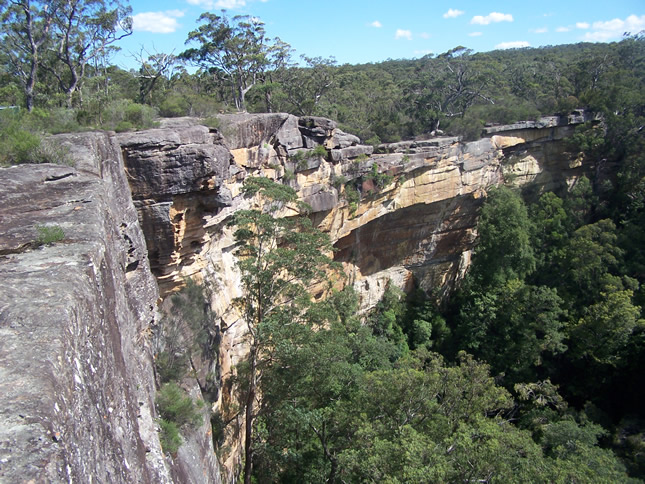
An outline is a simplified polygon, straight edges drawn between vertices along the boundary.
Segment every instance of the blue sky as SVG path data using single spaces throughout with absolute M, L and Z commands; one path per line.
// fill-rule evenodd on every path
M 196 19 L 204 11 L 219 13 L 222 8 L 230 15 L 244 14 L 258 17 L 264 22 L 268 37 L 278 37 L 292 46 L 298 55 L 335 57 L 339 64 L 377 62 L 389 59 L 407 59 L 420 57 L 429 53 L 439 54 L 461 44 L 478 52 L 504 48 L 552 45 L 585 41 L 604 42 L 620 40 L 624 31 L 635 33 L 645 29 L 645 2 L 641 0 L 545 0 L 529 2 L 508 1 L 358 0 L 190 0 L 178 1 L 156 0 L 132 0 L 135 33 L 120 42 L 121 51 L 112 61 L 125 68 L 136 66 L 134 58 L 143 49 L 149 53 L 162 52 L 178 54 L 186 48 L 185 41 L 189 32 L 197 27 Z

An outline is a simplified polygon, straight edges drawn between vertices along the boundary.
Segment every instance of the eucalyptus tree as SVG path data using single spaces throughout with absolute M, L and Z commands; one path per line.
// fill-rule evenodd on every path
M 237 109 L 244 110 L 246 94 L 255 86 L 265 82 L 267 72 L 280 66 L 285 62 L 289 46 L 278 39 L 271 39 L 266 36 L 263 22 L 259 18 L 248 16 L 235 16 L 231 19 L 224 14 L 220 15 L 204 12 L 197 20 L 202 23 L 197 29 L 190 32 L 186 43 L 199 43 L 198 47 L 190 48 L 183 52 L 180 57 L 192 62 L 213 75 L 228 86 Z
M 153 90 L 160 80 L 173 78 L 174 68 L 178 62 L 177 56 L 172 53 L 168 54 L 164 53 L 151 53 L 142 48 L 135 58 L 140 66 L 136 76 L 139 81 L 139 102 L 142 103 L 150 102 Z
M 419 70 L 408 85 L 408 96 L 411 107 L 411 114 L 426 130 L 431 131 L 439 129 L 440 123 L 444 118 L 457 117 L 463 117 L 468 108 L 478 101 L 494 104 L 494 100 L 485 93 L 491 76 L 473 62 L 472 50 L 462 46 L 458 46 L 434 58 L 429 55 L 422 58 Z
M 325 280 L 332 262 L 328 255 L 332 249 L 328 236 L 312 227 L 310 219 L 303 216 L 279 217 L 278 212 L 282 210 L 296 210 L 296 214 L 305 207 L 298 202 L 296 192 L 290 187 L 278 184 L 266 178 L 247 178 L 244 187 L 244 195 L 256 197 L 260 204 L 259 208 L 236 211 L 231 223 L 237 227 L 235 236 L 239 244 L 237 254 L 239 258 L 238 264 L 244 295 L 235 301 L 247 326 L 249 350 L 245 367 L 239 370 L 244 374 L 241 403 L 244 410 L 245 422 L 245 434 L 244 445 L 245 453 L 244 480 L 246 484 L 251 482 L 253 455 L 253 430 L 259 404 L 258 390 L 264 370 L 272 363 L 271 355 L 275 345 L 289 339 L 284 332 L 292 329 L 297 331 L 299 325 L 305 322 L 307 308 L 311 302 L 311 297 L 307 289 L 311 283 Z
M 294 67 L 285 71 L 282 80 L 282 88 L 290 105 L 293 107 L 293 112 L 298 115 L 304 116 L 314 114 L 317 107 L 323 96 L 330 88 L 334 84 L 333 68 L 336 63 L 335 58 L 309 57 L 303 54 L 301 57 L 305 67 Z
M 54 37 L 51 47 L 51 53 L 55 61 L 43 66 L 56 78 L 62 91 L 66 94 L 68 107 L 71 107 L 74 94 L 79 91 L 86 73 L 86 68 L 89 62 L 96 58 L 118 49 L 113 44 L 132 33 L 131 7 L 122 5 L 118 0 L 68 0 L 61 3 L 54 17 Z
M 0 16 L 0 49 L 7 59 L 11 70 L 20 81 L 25 97 L 26 107 L 30 112 L 34 106 L 35 90 L 39 68 L 42 62 L 43 50 L 51 38 L 51 33 L 56 15 L 60 7 L 60 2 L 56 0 L 6 0 L 0 2 L 0 6 L 4 11 Z

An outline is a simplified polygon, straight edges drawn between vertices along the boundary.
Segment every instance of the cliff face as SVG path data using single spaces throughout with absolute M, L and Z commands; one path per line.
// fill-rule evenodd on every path
M 489 188 L 504 181 L 541 189 L 568 185 L 588 168 L 566 149 L 566 138 L 578 123 L 588 120 L 584 112 L 506 127 L 489 128 L 486 138 L 468 144 L 446 137 L 369 147 L 328 119 L 281 114 L 221 116 L 219 128 L 208 128 L 191 119 L 166 120 L 158 130 L 121 134 L 91 133 L 59 136 L 77 160 L 75 168 L 44 165 L 0 169 L 0 376 L 0 480 L 19 481 L 97 480 L 107 482 L 220 482 L 220 473 L 207 423 L 188 436 L 177 455 L 162 457 L 155 421 L 152 357 L 160 312 L 168 310 L 169 298 L 158 300 L 183 286 L 186 276 L 208 282 L 214 290 L 211 304 L 220 341 L 217 370 L 221 384 L 246 353 L 240 316 L 230 302 L 242 293 L 235 265 L 233 229 L 226 224 L 234 211 L 254 203 L 239 194 L 247 176 L 265 176 L 291 185 L 311 207 L 314 224 L 329 233 L 349 282 L 359 291 L 363 311 L 377 303 L 389 281 L 405 289 L 416 285 L 445 294 L 467 269 L 474 241 L 477 212 Z M 240 462 L 240 421 L 227 427 L 227 451 L 219 455 L 226 481 L 233 482 Z M 64 230 L 64 239 L 51 245 L 36 247 L 37 225 L 55 224 Z M 213 409 L 224 413 L 233 395 L 228 387 L 219 389 Z M 209 372 L 212 362 L 197 362 L 191 393 L 200 395 L 199 377 Z
M 403 287 L 414 279 L 424 289 L 440 288 L 447 292 L 468 265 L 478 208 L 488 188 L 504 181 L 520 186 L 530 184 L 537 190 L 566 186 L 586 170 L 579 159 L 567 151 L 566 140 L 577 124 L 589 120 L 587 113 L 579 112 L 566 117 L 556 116 L 509 126 L 488 128 L 487 137 L 472 143 L 460 143 L 457 138 L 441 137 L 372 147 L 359 144 L 359 139 L 338 129 L 334 121 L 312 117 L 298 118 L 284 114 L 220 116 L 220 130 L 196 125 L 194 120 L 173 120 L 161 129 L 119 136 L 134 197 L 150 251 L 151 264 L 164 295 L 180 286 L 185 276 L 215 278 L 226 293 L 235 291 L 233 261 L 229 256 L 233 242 L 224 222 L 234 209 L 249 202 L 238 197 L 245 176 L 265 176 L 291 185 L 312 208 L 312 216 L 318 227 L 329 233 L 337 249 L 336 256 L 363 297 L 363 307 L 373 306 L 385 281 L 391 279 Z M 224 310 L 228 302 L 215 303 Z
M 158 295 L 157 285 L 149 269 L 145 244 L 124 174 L 119 147 L 104 133 L 59 136 L 79 162 L 75 168 L 52 165 L 18 166 L 0 170 L 0 394 L 0 482 L 85 482 L 91 477 L 97 482 L 171 482 L 164 464 L 153 419 L 154 380 L 148 343 Z M 52 244 L 37 248 L 37 225 L 62 228 L 65 238 Z
M 336 248 L 335 259 L 342 263 L 349 282 L 358 290 L 363 311 L 375 306 L 390 281 L 406 290 L 415 284 L 444 296 L 467 269 L 474 241 L 477 213 L 488 189 L 506 180 L 521 186 L 532 182 L 536 190 L 568 185 L 586 170 L 566 148 L 565 139 L 579 123 L 589 120 L 583 112 L 567 117 L 552 117 L 537 122 L 489 129 L 487 137 L 469 144 L 447 137 L 373 147 L 362 145 L 356 137 L 341 131 L 333 121 L 314 117 L 298 118 L 284 114 L 221 116 L 219 129 L 202 127 L 189 119 L 167 121 L 162 128 L 142 133 L 118 135 L 135 201 L 162 294 L 168 294 L 182 286 L 186 276 L 210 282 L 215 289 L 212 304 L 221 336 L 219 370 L 223 382 L 246 354 L 240 317 L 230 302 L 240 295 L 239 276 L 235 267 L 233 229 L 226 225 L 233 211 L 253 203 L 239 195 L 246 176 L 265 176 L 291 185 L 312 208 L 312 218 L 319 228 L 328 232 Z M 230 481 L 239 465 L 240 426 L 229 426 L 228 452 L 220 456 Z M 213 408 L 225 413 L 226 402 L 232 395 L 224 389 Z

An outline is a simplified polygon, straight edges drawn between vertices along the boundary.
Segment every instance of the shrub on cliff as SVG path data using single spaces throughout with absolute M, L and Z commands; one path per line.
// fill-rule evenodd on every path
M 189 395 L 174 382 L 170 382 L 163 385 L 157 394 L 156 403 L 160 418 L 159 423 L 161 431 L 160 436 L 161 443 L 164 450 L 171 453 L 175 453 L 181 444 L 181 438 L 178 431 L 183 427 L 195 427 L 201 424 L 202 418 L 199 412 L 200 405 L 195 403 Z

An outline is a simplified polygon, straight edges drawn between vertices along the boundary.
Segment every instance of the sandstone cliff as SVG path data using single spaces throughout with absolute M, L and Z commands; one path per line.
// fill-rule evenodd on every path
M 265 176 L 292 185 L 311 207 L 314 223 L 330 234 L 349 282 L 359 291 L 363 311 L 376 304 L 389 281 L 407 289 L 415 285 L 445 294 L 467 269 L 474 240 L 478 209 L 488 188 L 504 181 L 520 185 L 532 184 L 537 189 L 569 185 L 589 167 L 567 150 L 565 140 L 576 124 L 590 119 L 585 112 L 510 126 L 489 128 L 486 138 L 470 143 L 443 137 L 371 147 L 339 129 L 332 120 L 283 114 L 221 116 L 219 129 L 204 127 L 195 119 L 165 120 L 160 129 L 122 134 L 93 133 L 61 136 L 78 161 L 74 168 L 50 165 L 22 166 L 0 170 L 0 334 L 0 480 L 21 481 L 87 480 L 87 475 L 104 482 L 220 482 L 219 470 L 207 424 L 189 435 L 177 455 L 163 457 L 156 432 L 152 359 L 160 313 L 168 309 L 166 296 L 182 286 L 186 277 L 208 282 L 214 289 L 211 305 L 220 342 L 216 373 L 221 384 L 244 356 L 243 325 L 231 301 L 240 294 L 232 231 L 226 224 L 234 210 L 254 203 L 239 194 L 246 176 Z M 226 481 L 234 481 L 239 464 L 239 437 L 235 423 L 228 428 L 228 451 L 219 453 Z M 48 246 L 36 247 L 36 225 L 56 224 L 64 230 L 65 239 Z M 200 376 L 212 370 L 212 362 L 197 362 L 194 382 L 184 382 L 198 396 Z M 217 391 L 213 409 L 222 412 L 231 398 L 230 388 Z
M 18 166 L 0 170 L 0 379 L 0 482 L 171 482 L 162 458 L 153 418 L 154 381 L 148 342 L 159 290 L 149 270 L 146 248 L 125 177 L 119 147 L 103 132 L 60 136 L 78 162 L 75 168 L 52 165 Z M 65 232 L 63 240 L 37 248 L 37 225 L 58 226 Z

